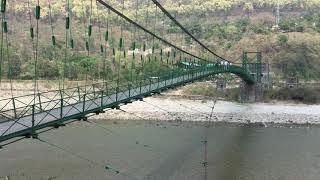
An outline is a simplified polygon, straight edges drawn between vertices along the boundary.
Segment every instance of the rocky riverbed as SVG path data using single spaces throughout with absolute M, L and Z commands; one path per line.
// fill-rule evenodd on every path
M 176 96 L 160 95 L 158 96 L 146 98 L 142 101 L 138 101 L 122 106 L 120 110 L 110 110 L 103 114 L 97 116 L 93 116 L 92 119 L 125 120 L 149 120 L 172 121 L 186 121 L 203 122 L 207 121 L 216 122 L 235 123 L 248 124 L 257 123 L 261 125 L 276 124 L 296 124 L 300 125 L 305 124 L 320 125 L 320 105 L 310 105 L 280 102 L 270 103 L 258 103 L 250 104 L 222 101 L 224 100 L 217 100 L 216 105 L 213 98 L 198 97 L 186 97 Z M 215 104 L 214 108 L 211 107 Z

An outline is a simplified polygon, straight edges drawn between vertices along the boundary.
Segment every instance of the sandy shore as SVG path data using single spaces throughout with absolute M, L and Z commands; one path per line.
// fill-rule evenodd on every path
M 214 103 L 214 99 L 196 97 L 192 99 L 184 97 L 179 98 L 174 96 L 161 95 L 159 96 L 146 98 L 142 101 L 138 101 L 125 105 L 121 106 L 121 110 L 110 110 L 103 114 L 91 117 L 93 119 L 99 120 L 103 119 L 114 120 L 149 120 L 172 121 L 190 121 L 201 122 L 205 121 L 233 123 L 259 123 L 264 125 L 271 124 L 309 124 L 320 125 L 320 105 L 309 105 L 289 103 L 265 103 L 243 104 L 218 100 L 216 104 L 211 117 L 212 107 Z

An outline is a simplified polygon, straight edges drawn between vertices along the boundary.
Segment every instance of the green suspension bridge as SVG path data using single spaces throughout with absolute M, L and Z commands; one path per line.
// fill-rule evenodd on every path
M 238 76 L 249 85 L 258 82 L 260 76 L 253 76 L 255 72 L 250 72 L 245 57 L 242 64 L 235 64 L 214 53 L 180 24 L 175 16 L 171 14 L 155 0 L 131 0 L 128 5 L 124 0 L 118 2 L 103 0 L 79 0 L 80 5 L 71 0 L 66 0 L 61 15 L 55 15 L 51 0 L 26 0 L 22 2 L 1 0 L 1 11 L 2 17 L 0 73 L 1 84 L 5 80 L 10 82 L 11 95 L 5 99 L 0 99 L 0 143 L 4 144 L 12 142 L 20 138 L 30 137 L 37 138 L 40 132 L 63 126 L 67 123 L 77 120 L 86 120 L 87 115 L 94 113 L 102 113 L 106 109 L 117 108 L 121 105 L 179 86 L 216 74 L 225 73 L 232 73 Z M 16 37 L 28 39 L 30 43 L 30 60 L 32 67 L 33 93 L 20 96 L 14 96 L 14 82 L 17 78 L 14 74 L 12 51 L 19 52 L 10 40 Z M 61 70 L 56 78 L 59 86 L 57 90 L 44 91 L 40 89 L 42 81 L 46 80 L 39 75 L 39 68 L 46 68 L 42 62 L 41 52 L 52 55 L 51 61 L 59 66 Z M 77 79 L 78 85 L 71 88 L 68 84 L 70 71 L 77 71 L 77 67 L 73 68 L 71 58 L 80 54 L 86 57 L 80 67 L 85 70 L 85 74 Z M 24 33 L 10 26 L 16 14 L 11 9 L 18 3 L 23 4 L 27 13 L 23 14 L 24 22 Z M 179 31 L 173 35 L 168 34 L 168 24 L 174 24 Z M 199 48 L 189 48 L 185 41 L 186 36 L 194 43 Z M 74 12 L 74 5 L 82 8 L 82 19 L 75 15 L 80 11 Z M 93 56 L 100 61 L 95 67 L 89 64 Z M 50 44 L 51 49 L 45 49 L 40 45 L 45 42 Z M 57 55 L 58 50 L 63 51 L 63 55 Z M 140 15 L 144 10 L 146 17 Z M 257 69 L 261 68 L 257 62 Z M 47 37 L 48 31 L 52 34 Z

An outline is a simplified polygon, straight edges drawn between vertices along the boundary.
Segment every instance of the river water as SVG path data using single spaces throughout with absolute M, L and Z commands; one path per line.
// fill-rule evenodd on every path
M 183 122 L 172 122 L 122 121 L 117 122 L 109 121 L 99 121 L 97 125 L 85 122 L 77 122 L 56 130 L 44 133 L 39 136 L 44 142 L 28 139 L 9 145 L 0 150 L 0 177 L 8 176 L 12 179 L 63 179 L 67 180 L 76 179 L 86 180 L 91 179 L 112 179 L 121 180 L 126 179 L 171 180 L 197 180 L 203 179 L 204 169 L 202 165 L 204 154 L 204 147 L 202 141 L 205 135 L 205 127 L 199 123 Z M 208 179 L 247 180 L 282 180 L 286 179 L 291 180 L 311 180 L 320 179 L 320 128 L 316 127 L 243 127 L 232 125 L 222 124 L 218 125 L 211 125 L 208 129 Z

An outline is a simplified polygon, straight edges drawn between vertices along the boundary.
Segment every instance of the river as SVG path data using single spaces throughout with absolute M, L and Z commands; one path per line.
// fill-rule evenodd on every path
M 7 176 L 11 179 L 30 179 L 34 180 L 41 179 L 62 179 L 66 180 L 77 179 L 85 180 L 92 179 L 100 180 L 104 179 L 127 180 L 137 179 L 160 180 L 197 180 L 203 179 L 203 173 L 204 169 L 202 165 L 204 154 L 203 140 L 205 135 L 205 128 L 203 123 L 169 121 L 171 122 L 157 121 L 103 121 L 99 120 L 94 123 L 82 122 L 76 122 L 65 127 L 44 133 L 39 136 L 44 142 L 38 140 L 26 139 L 7 146 L 0 150 L 0 177 Z M 274 127 L 241 126 L 233 124 L 211 124 L 208 128 L 208 179 L 222 179 L 271 180 L 298 179 L 309 180 L 320 179 L 320 128 L 316 126 Z

